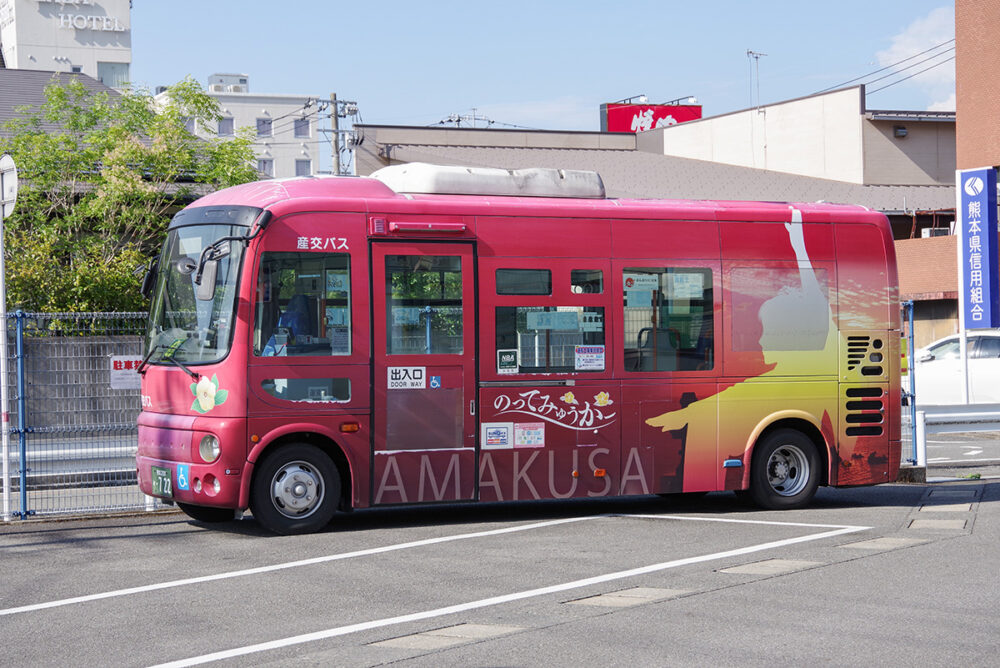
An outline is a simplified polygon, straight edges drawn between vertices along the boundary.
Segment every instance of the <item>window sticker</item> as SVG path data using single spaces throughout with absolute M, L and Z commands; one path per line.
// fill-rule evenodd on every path
M 574 350 L 575 354 L 575 370 L 580 371 L 603 371 L 605 368 L 605 346 L 601 345 L 577 345 Z
M 497 351 L 497 373 L 501 375 L 517 374 L 519 369 L 518 358 L 518 349 L 502 349 Z

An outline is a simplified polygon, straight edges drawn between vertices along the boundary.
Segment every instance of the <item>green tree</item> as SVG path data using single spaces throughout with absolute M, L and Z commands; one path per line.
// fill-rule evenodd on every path
M 19 117 L 5 124 L 6 137 L 0 138 L 0 153 L 11 153 L 17 164 L 21 183 L 16 210 L 5 222 L 8 311 L 18 307 L 32 312 L 145 310 L 136 268 L 157 252 L 171 215 L 200 194 L 254 180 L 251 128 L 242 128 L 233 139 L 199 139 L 184 128 L 189 120 L 208 130 L 220 117 L 218 104 L 191 77 L 173 86 L 156 99 L 144 90 L 127 91 L 121 95 L 95 94 L 76 79 L 63 86 L 56 78 L 45 88 L 45 103 L 38 108 L 19 108 Z

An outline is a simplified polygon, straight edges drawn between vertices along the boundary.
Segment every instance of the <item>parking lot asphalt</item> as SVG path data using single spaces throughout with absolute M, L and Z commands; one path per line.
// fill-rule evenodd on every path
M 448 506 L 360 511 L 336 518 L 326 531 L 310 536 L 278 537 L 266 534 L 251 518 L 208 527 L 174 513 L 56 522 L 23 522 L 0 526 L 0 628 L 4 629 L 0 660 L 3 665 L 267 665 L 400 666 L 795 665 L 820 662 L 835 665 L 997 665 L 1000 649 L 1000 480 L 985 479 L 821 491 L 810 509 L 769 513 L 747 507 L 730 494 L 664 500 L 654 497 L 615 500 Z

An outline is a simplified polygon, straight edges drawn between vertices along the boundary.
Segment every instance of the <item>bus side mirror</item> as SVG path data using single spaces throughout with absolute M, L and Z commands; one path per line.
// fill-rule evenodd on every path
M 201 275 L 201 281 L 196 286 L 196 298 L 201 301 L 210 301 L 214 298 L 218 265 L 218 260 L 211 259 L 206 261 L 203 267 Z
M 147 267 L 146 272 L 140 287 L 140 293 L 145 299 L 150 299 L 155 285 L 155 281 L 158 273 L 158 268 L 159 258 L 154 256 L 150 261 Z

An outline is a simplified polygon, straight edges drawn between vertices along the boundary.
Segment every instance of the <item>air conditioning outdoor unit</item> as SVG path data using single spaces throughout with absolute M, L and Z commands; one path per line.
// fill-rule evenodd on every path
M 947 236 L 951 233 L 948 227 L 935 227 L 933 228 L 923 228 L 921 231 L 921 237 L 926 238 L 942 236 Z
M 242 93 L 246 92 L 246 86 L 238 84 L 234 84 L 229 87 L 230 92 L 237 93 Z
M 216 92 L 218 93 L 225 92 L 225 86 L 222 84 L 211 84 L 209 87 L 210 92 Z

